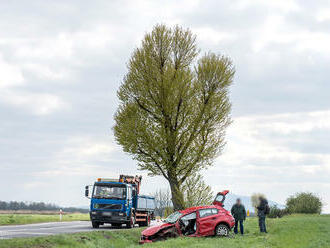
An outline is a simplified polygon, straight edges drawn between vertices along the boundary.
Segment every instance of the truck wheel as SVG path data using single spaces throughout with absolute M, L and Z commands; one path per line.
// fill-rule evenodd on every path
M 95 228 L 99 228 L 99 223 L 97 222 L 92 221 L 92 227 Z
M 111 223 L 111 226 L 114 227 L 121 227 L 121 224 L 119 223 Z
M 215 230 L 215 235 L 218 236 L 223 237 L 227 237 L 229 234 L 229 228 L 224 224 L 221 224 L 217 225 L 217 226 Z

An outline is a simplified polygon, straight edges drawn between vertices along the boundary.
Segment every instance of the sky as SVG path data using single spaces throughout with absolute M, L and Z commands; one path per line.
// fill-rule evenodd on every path
M 307 1 L 281 0 L 221 0 L 153 1 L 149 0 L 121 1 L 37 1 L 13 1 L 5 0 L 0 2 L 0 200 L 41 201 L 67 206 L 88 206 L 88 200 L 84 198 L 84 186 L 91 184 L 99 177 L 117 178 L 119 174 L 143 174 L 142 192 L 149 194 L 169 186 L 162 177 L 148 177 L 146 171 L 137 171 L 137 163 L 116 144 L 111 128 L 114 124 L 113 116 L 118 106 L 117 91 L 127 70 L 127 63 L 134 49 L 139 46 L 145 33 L 151 31 L 155 24 L 178 25 L 191 30 L 197 37 L 197 43 L 202 55 L 210 51 L 228 56 L 232 59 L 236 69 L 235 79 L 230 93 L 233 124 L 228 128 L 226 147 L 210 169 L 203 172 L 205 180 L 215 192 L 227 189 L 238 195 L 250 195 L 255 192 L 264 193 L 271 200 L 284 204 L 287 197 L 301 191 L 312 191 L 322 198 L 325 204 L 323 211 L 330 212 L 330 88 L 329 80 L 330 62 L 330 2 L 325 0 Z

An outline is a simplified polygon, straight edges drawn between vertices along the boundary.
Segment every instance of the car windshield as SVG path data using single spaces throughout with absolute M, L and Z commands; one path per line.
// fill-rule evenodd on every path
M 96 198 L 117 199 L 126 199 L 126 187 L 123 185 L 108 184 L 103 184 L 101 185 L 96 185 L 95 184 L 93 197 Z
M 179 218 L 181 215 L 182 217 L 182 213 L 178 212 L 175 212 L 173 213 L 166 218 L 165 222 L 168 223 L 172 223 L 172 224 L 176 222 Z

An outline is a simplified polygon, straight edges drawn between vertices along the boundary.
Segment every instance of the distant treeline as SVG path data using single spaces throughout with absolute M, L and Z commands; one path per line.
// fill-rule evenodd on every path
M 59 211 L 59 209 L 62 209 L 62 211 L 67 212 L 76 212 L 87 213 L 88 209 L 77 208 L 71 207 L 63 208 L 54 204 L 45 203 L 41 202 L 22 202 L 12 201 L 8 202 L 0 201 L 0 210 L 22 210 L 43 211 Z

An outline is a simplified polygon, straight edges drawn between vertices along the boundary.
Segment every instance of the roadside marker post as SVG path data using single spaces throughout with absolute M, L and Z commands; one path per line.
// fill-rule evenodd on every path
M 62 221 L 62 209 L 60 209 L 59 214 L 60 221 Z

